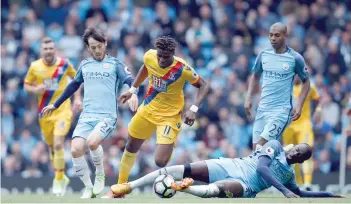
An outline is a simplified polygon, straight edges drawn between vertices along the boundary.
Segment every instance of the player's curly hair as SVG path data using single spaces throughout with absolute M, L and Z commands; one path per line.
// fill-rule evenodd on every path
M 175 39 L 169 36 L 161 36 L 157 38 L 155 42 L 155 47 L 160 50 L 167 52 L 175 52 L 177 45 L 178 44 Z

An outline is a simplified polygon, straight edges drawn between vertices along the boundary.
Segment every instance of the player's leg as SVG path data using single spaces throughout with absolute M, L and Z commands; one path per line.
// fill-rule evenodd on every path
M 86 142 L 92 158 L 93 163 L 96 169 L 95 174 L 95 179 L 94 183 L 93 192 L 96 195 L 100 194 L 104 188 L 105 186 L 105 175 L 103 161 L 104 153 L 103 149 L 101 145 L 102 140 L 108 137 L 115 128 L 117 120 L 118 119 L 107 117 L 102 120 L 100 120 L 96 121 L 96 124 L 93 130 L 89 135 Z
M 139 150 L 145 139 L 149 139 L 152 135 L 155 130 L 156 126 L 155 125 L 140 114 L 136 112 L 136 114 L 132 119 L 129 125 L 128 130 L 129 133 L 127 142 L 126 147 L 122 156 L 119 172 L 118 183 L 119 184 L 128 182 L 130 171 L 135 161 L 136 155 L 136 154 Z
M 127 183 L 122 184 L 118 184 L 111 186 L 111 191 L 116 195 L 120 196 L 125 194 L 129 194 L 133 190 L 144 186 L 153 184 L 156 178 L 160 175 L 164 174 L 168 174 L 174 177 L 178 181 L 184 178 L 192 178 L 196 180 L 204 182 L 208 182 L 208 170 L 207 165 L 205 161 L 201 161 L 195 163 L 183 165 L 178 165 L 162 168 L 158 170 L 152 172 L 134 181 Z M 192 182 L 187 184 L 188 185 L 192 184 Z
M 258 143 L 262 143 L 264 142 L 259 140 L 261 140 L 261 135 L 264 129 L 265 123 L 264 113 L 263 112 L 258 110 L 256 114 L 256 115 L 253 127 L 253 136 L 252 141 L 253 147 L 252 145 L 253 150 L 256 150 L 256 147 Z
M 236 198 L 243 197 L 244 193 L 244 188 L 242 184 L 243 183 L 238 180 L 233 179 L 230 179 L 226 180 L 218 181 L 216 182 L 211 184 L 205 185 L 201 185 L 189 186 L 189 187 L 182 190 L 182 191 L 192 195 L 204 198 L 210 198 L 214 197 L 225 198 Z
M 54 156 L 54 161 L 55 175 L 55 179 L 61 186 L 62 191 L 61 192 L 61 196 L 62 196 L 66 193 L 67 187 L 70 182 L 70 180 L 65 174 L 65 167 L 64 146 L 64 140 L 70 128 L 71 122 L 71 115 L 68 115 L 64 117 L 66 118 L 62 118 L 57 121 L 55 121 L 54 128 L 54 142 L 53 146 Z
M 297 140 L 298 132 L 296 132 L 292 126 L 290 126 L 286 128 L 283 133 L 283 142 L 284 146 L 287 145 L 292 144 L 296 145 L 297 144 Z M 294 167 L 296 183 L 299 185 L 301 185 L 303 184 L 303 180 L 301 172 L 301 168 L 300 164 L 295 164 Z
M 304 177 L 304 185 L 306 189 L 310 188 L 310 187 L 312 183 L 313 167 L 313 159 L 311 156 L 311 158 L 307 160 L 302 164 L 302 168 Z M 314 141 L 314 136 L 312 128 L 312 125 L 308 126 L 310 127 L 305 127 L 297 137 L 298 141 L 296 142 L 301 143 L 306 143 L 312 147 L 313 147 Z
M 84 192 L 81 198 L 90 198 L 94 197 L 93 192 L 93 184 L 90 177 L 90 172 L 87 161 L 86 162 L 85 155 L 85 151 L 86 139 L 93 129 L 93 128 L 90 124 L 86 123 L 85 118 L 80 118 L 76 127 L 73 133 L 73 138 L 71 144 L 72 161 L 74 170 L 75 170 L 76 174 L 84 184 L 85 188 Z

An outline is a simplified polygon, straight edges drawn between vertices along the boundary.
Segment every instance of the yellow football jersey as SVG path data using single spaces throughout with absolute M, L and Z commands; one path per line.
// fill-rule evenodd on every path
M 178 57 L 174 56 L 173 63 L 169 67 L 165 68 L 161 68 L 158 63 L 157 58 L 157 51 L 152 49 L 144 53 L 144 64 L 148 71 L 149 89 L 146 95 L 143 103 L 140 108 L 145 108 L 146 111 L 152 114 L 162 116 L 173 116 L 178 114 L 182 111 L 184 104 L 184 99 L 183 88 L 186 81 L 194 85 L 199 82 L 200 78 L 196 73 L 194 69 L 190 66 L 182 59 Z
M 46 84 L 46 91 L 42 94 L 38 94 L 38 112 L 40 113 L 43 108 L 48 105 L 56 101 L 58 97 L 62 94 L 68 83 L 67 76 L 74 78 L 76 71 L 68 60 L 63 58 L 58 58 L 55 64 L 51 66 L 45 64 L 42 58 L 41 58 L 31 63 L 26 77 L 24 83 L 37 85 L 42 84 Z M 53 117 L 60 114 L 64 111 L 69 111 L 71 114 L 71 103 L 69 98 L 57 109 L 59 110 L 54 111 L 51 117 Z
M 314 100 L 318 100 L 319 98 L 319 96 L 315 87 L 313 86 L 311 86 L 311 88 L 307 96 L 303 106 L 300 118 L 297 120 L 292 122 L 292 125 L 298 125 L 296 126 L 302 125 L 302 123 L 310 122 L 312 121 L 311 116 L 311 101 Z M 302 85 L 294 85 L 293 90 L 293 96 L 295 100 L 300 96 Z

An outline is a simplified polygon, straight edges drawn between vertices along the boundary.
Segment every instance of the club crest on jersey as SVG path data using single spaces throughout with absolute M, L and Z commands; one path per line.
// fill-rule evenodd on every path
M 110 68 L 110 64 L 106 63 L 104 65 L 103 63 L 103 68 L 106 69 Z
M 189 71 L 192 69 L 188 66 L 187 65 L 185 69 Z
M 274 149 L 270 147 L 269 147 L 264 151 L 268 154 L 266 155 L 273 155 L 274 153 Z
M 181 124 L 178 122 L 176 125 L 178 129 L 181 127 Z
M 285 63 L 283 65 L 283 70 L 289 70 L 289 64 Z

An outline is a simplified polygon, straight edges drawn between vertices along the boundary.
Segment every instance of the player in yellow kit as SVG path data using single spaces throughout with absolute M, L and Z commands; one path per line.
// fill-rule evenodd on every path
M 31 63 L 26 77 L 24 81 L 24 87 L 27 92 L 33 93 L 38 96 L 38 106 L 39 124 L 43 135 L 50 151 L 50 156 L 55 172 L 55 178 L 53 182 L 53 193 L 58 196 L 63 196 L 69 183 L 69 179 L 64 174 L 65 165 L 63 144 L 65 135 L 67 134 L 70 128 L 72 115 L 70 99 L 68 100 L 55 112 L 50 116 L 42 116 L 40 113 L 43 108 L 57 99 L 62 93 L 68 83 L 67 77 L 74 78 L 76 71 L 68 60 L 64 58 L 57 57 L 55 51 L 55 45 L 52 39 L 45 37 L 41 43 L 41 58 Z M 79 93 L 75 97 L 74 106 L 77 110 L 81 108 L 81 97 Z
M 184 103 L 183 87 L 187 81 L 191 84 L 199 89 L 195 104 L 190 107 L 186 112 L 184 116 L 184 123 L 188 125 L 193 125 L 198 107 L 209 91 L 209 86 L 200 76 L 196 74 L 195 70 L 182 59 L 178 57 L 174 56 L 177 43 L 173 38 L 165 36 L 157 38 L 155 44 L 156 50 L 151 49 L 144 54 L 144 64 L 139 71 L 134 83 L 129 92 L 122 94 L 119 99 L 123 103 L 127 101 L 132 95 L 140 84 L 147 78 L 149 82 L 149 89 L 143 102 L 138 109 L 136 114 L 132 119 L 128 127 L 129 135 L 125 150 L 122 157 L 119 171 L 118 184 L 126 183 L 135 160 L 136 154 L 144 141 L 150 138 L 156 130 L 156 136 L 157 146 L 155 152 L 155 162 L 157 166 L 162 167 L 166 166 L 170 159 L 173 149 L 176 144 L 177 136 L 181 130 L 182 120 L 182 114 Z M 113 193 L 113 185 L 111 189 Z
M 314 135 L 313 131 L 311 114 L 312 114 L 311 106 L 313 101 L 316 101 L 318 104 L 319 96 L 315 87 L 311 85 L 311 88 L 309 92 L 303 107 L 300 118 L 298 120 L 294 121 L 288 126 L 284 132 L 283 137 L 283 142 L 285 145 L 289 144 L 293 144 L 306 143 L 312 147 L 314 143 Z M 296 164 L 295 169 L 296 180 L 299 185 L 304 185 L 308 188 L 311 184 L 312 180 L 313 164 L 313 159 L 311 158 L 303 163 L 303 168 L 304 178 L 302 178 L 301 172 L 300 165 Z M 301 90 L 301 82 L 299 78 L 295 77 L 293 91 L 293 97 L 298 98 L 300 94 Z M 321 111 L 321 107 L 317 104 L 316 111 Z

